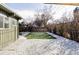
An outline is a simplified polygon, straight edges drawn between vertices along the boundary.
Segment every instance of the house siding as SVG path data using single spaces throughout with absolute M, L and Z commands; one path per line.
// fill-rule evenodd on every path
M 6 5 L 4 4 L 0 4 L 0 49 L 15 41 L 16 41 L 16 40 L 18 37 L 19 36 L 18 31 L 18 20 L 22 19 L 19 15 L 12 11 L 10 8 L 6 7 Z M 1 15 L 2 15 L 2 16 L 1 17 Z

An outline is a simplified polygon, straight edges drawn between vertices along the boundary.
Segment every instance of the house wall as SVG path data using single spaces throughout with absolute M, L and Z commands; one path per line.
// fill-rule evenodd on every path
M 2 27 L 0 27 L 0 48 L 4 47 L 4 46 L 8 45 L 9 43 L 14 42 L 17 39 L 17 36 L 18 34 L 17 34 L 17 20 L 13 18 L 9 17 L 0 16 L 0 21 L 3 21 L 3 26 Z M 2 23 L 0 23 L 0 26 Z M 8 19 L 6 20 L 6 19 Z M 2 17 L 2 18 L 1 18 Z M 8 20 L 8 21 L 7 21 Z

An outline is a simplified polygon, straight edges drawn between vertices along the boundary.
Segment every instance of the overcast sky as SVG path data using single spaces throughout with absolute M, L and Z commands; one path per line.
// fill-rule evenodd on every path
M 31 17 L 33 17 L 36 12 L 40 9 L 41 9 L 45 6 L 50 6 L 48 4 L 36 3 L 6 3 L 7 6 L 11 8 L 11 9 L 19 14 L 24 18 Z M 54 19 L 58 19 L 61 18 L 64 12 L 68 12 L 68 13 L 74 10 L 75 6 L 68 6 L 64 5 L 66 6 L 62 5 L 52 5 L 53 7 L 52 6 L 52 11 L 55 11 Z

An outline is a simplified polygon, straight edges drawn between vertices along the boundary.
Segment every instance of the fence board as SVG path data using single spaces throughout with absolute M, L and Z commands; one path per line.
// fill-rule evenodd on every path
M 16 35 L 17 29 L 15 27 L 14 28 L 8 29 L 0 29 L 0 48 L 2 48 L 10 43 L 15 41 L 17 38 L 17 33 Z

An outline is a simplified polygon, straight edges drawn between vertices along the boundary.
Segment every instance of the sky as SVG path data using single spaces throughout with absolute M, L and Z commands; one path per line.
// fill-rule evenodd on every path
M 33 15 L 45 6 L 50 6 L 48 4 L 36 3 L 6 3 L 6 5 L 14 11 L 18 13 L 18 14 L 24 18 L 33 17 L 35 16 Z M 53 17 L 55 18 L 53 19 L 60 19 L 62 16 L 64 12 L 68 12 L 69 13 L 74 10 L 75 6 L 71 6 L 57 5 L 52 5 L 52 13 L 54 10 L 55 13 Z M 40 11 L 40 13 L 41 13 L 41 12 Z M 69 16 L 69 15 L 68 14 L 68 16 Z
M 35 12 L 36 12 L 38 8 L 41 8 L 41 4 L 35 3 L 6 3 L 7 6 L 11 8 L 11 9 L 19 14 L 24 18 L 28 17 L 29 16 L 33 16 Z
M 41 7 L 41 4 L 37 3 L 5 3 L 10 7 L 16 9 L 23 10 L 27 9 L 28 10 L 35 10 L 40 7 Z

